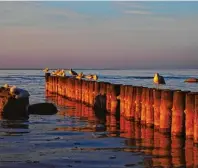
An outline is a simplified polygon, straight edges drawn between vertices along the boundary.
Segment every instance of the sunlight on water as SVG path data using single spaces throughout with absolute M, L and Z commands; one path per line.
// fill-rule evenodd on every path
M 79 103 L 72 102 L 61 97 L 49 94 L 45 95 L 44 86 L 44 76 L 42 71 L 36 70 L 0 70 L 0 85 L 7 83 L 12 85 L 16 85 L 26 89 L 30 92 L 30 103 L 36 103 L 46 101 L 55 103 L 58 107 L 59 111 L 57 115 L 47 116 L 31 115 L 28 121 L 11 121 L 0 118 L 0 167 L 16 167 L 20 168 L 35 167 L 49 168 L 54 167 L 80 167 L 85 168 L 102 167 L 100 168 L 111 167 L 117 168 L 126 167 L 149 167 L 198 167 L 198 148 L 193 146 L 193 140 L 186 140 L 179 138 L 174 138 L 160 133 L 150 128 L 143 127 L 133 122 L 127 120 L 120 116 L 100 115 L 95 113 L 91 108 Z M 120 71 L 116 70 L 85 70 L 84 73 L 97 73 L 102 81 L 108 81 L 118 83 L 127 83 L 127 84 L 152 86 L 152 76 L 155 71 L 131 70 L 124 70 Z M 198 70 L 172 71 L 162 71 L 157 71 L 166 78 L 169 87 L 180 88 L 184 90 L 189 90 L 198 91 L 197 84 L 186 84 L 182 82 L 188 77 L 198 77 Z

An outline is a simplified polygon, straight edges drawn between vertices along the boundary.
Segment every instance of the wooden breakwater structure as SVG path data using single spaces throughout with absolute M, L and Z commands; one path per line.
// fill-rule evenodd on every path
M 93 111 L 92 107 L 87 106 L 80 102 L 76 102 L 65 98 L 59 95 L 54 95 L 50 92 L 46 92 L 46 98 L 51 101 L 60 106 L 69 108 L 62 110 L 57 114 L 64 117 L 68 116 L 73 117 L 77 117 L 80 121 L 82 118 L 83 122 L 86 119 L 87 126 L 75 126 L 75 130 L 76 129 L 82 132 L 90 132 L 101 131 L 108 132 L 108 136 L 113 137 L 118 137 L 125 138 L 124 147 L 121 147 L 123 151 L 132 152 L 140 152 L 150 156 L 143 161 L 147 162 L 145 167 L 158 167 L 163 168 L 177 167 L 183 168 L 185 167 L 189 168 L 198 167 L 198 148 L 193 143 L 193 139 L 188 139 L 182 138 L 168 134 L 164 134 L 153 128 L 144 126 L 136 122 L 130 120 L 126 120 L 123 116 L 118 116 L 106 114 L 99 116 L 95 113 Z M 56 130 L 63 131 L 73 131 L 74 128 L 60 125 L 61 127 L 57 126 Z M 97 127 L 98 123 L 101 126 Z M 77 110 L 73 110 L 74 107 Z M 152 155 L 155 157 L 150 157 Z
M 52 76 L 48 73 L 46 73 L 46 91 L 57 94 L 70 99 L 81 102 L 93 107 L 97 104 L 97 100 L 100 108 L 104 109 L 113 115 L 118 113 L 126 118 L 134 121 L 141 124 L 149 127 L 153 127 L 163 133 L 167 134 L 171 134 L 173 136 L 180 136 L 193 139 L 195 144 L 198 144 L 198 93 L 195 92 L 176 90 L 163 89 L 163 90 L 138 86 L 115 84 L 110 83 L 106 82 L 101 82 L 84 80 L 80 80 L 73 77 L 66 77 Z

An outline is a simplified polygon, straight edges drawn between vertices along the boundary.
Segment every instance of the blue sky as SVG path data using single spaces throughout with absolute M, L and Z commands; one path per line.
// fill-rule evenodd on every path
M 20 2 L 4 2 L 0 1 L 0 47 L 1 67 L 24 68 L 41 68 L 46 66 L 54 68 L 64 67 L 67 68 L 158 68 L 194 68 L 198 66 L 198 2 L 170 1 L 143 2 L 133 1 L 100 1 L 96 2 L 92 1 L 87 2 L 79 1 L 70 2 L 66 1 Z

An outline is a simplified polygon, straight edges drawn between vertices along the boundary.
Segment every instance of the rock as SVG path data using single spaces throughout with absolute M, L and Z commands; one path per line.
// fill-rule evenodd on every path
M 189 78 L 184 81 L 184 82 L 193 83 L 194 83 L 198 82 L 198 79 L 196 78 Z
M 27 97 L 22 97 L 17 99 L 10 94 L 10 90 L 9 88 L 1 87 L 0 90 L 0 113 L 2 117 L 6 119 L 17 120 L 24 119 L 28 119 L 27 106 L 28 108 L 29 102 L 29 96 Z
M 29 117 L 28 113 L 27 112 L 27 108 L 29 104 L 29 99 L 27 98 L 16 99 L 11 97 L 12 98 L 5 99 L 7 98 L 2 99 L 1 104 L 1 109 L 3 118 L 8 119 L 14 120 L 23 119 L 28 119 Z
M 28 113 L 31 114 L 45 115 L 49 115 L 56 114 L 58 110 L 57 109 L 55 105 L 51 103 L 39 103 L 37 104 L 29 105 L 28 109 Z

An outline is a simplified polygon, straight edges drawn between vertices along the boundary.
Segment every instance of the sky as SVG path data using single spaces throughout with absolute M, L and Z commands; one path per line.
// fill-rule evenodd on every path
M 0 1 L 0 68 L 42 68 L 46 67 L 53 68 L 84 68 L 89 69 L 93 68 L 124 69 L 163 68 L 167 69 L 172 68 L 198 68 L 198 1 L 191 2 L 185 1 L 155 1 L 151 2 L 147 1 L 75 1 L 36 1 L 32 2 L 24 1 L 20 2 L 12 1 L 13 2 Z

